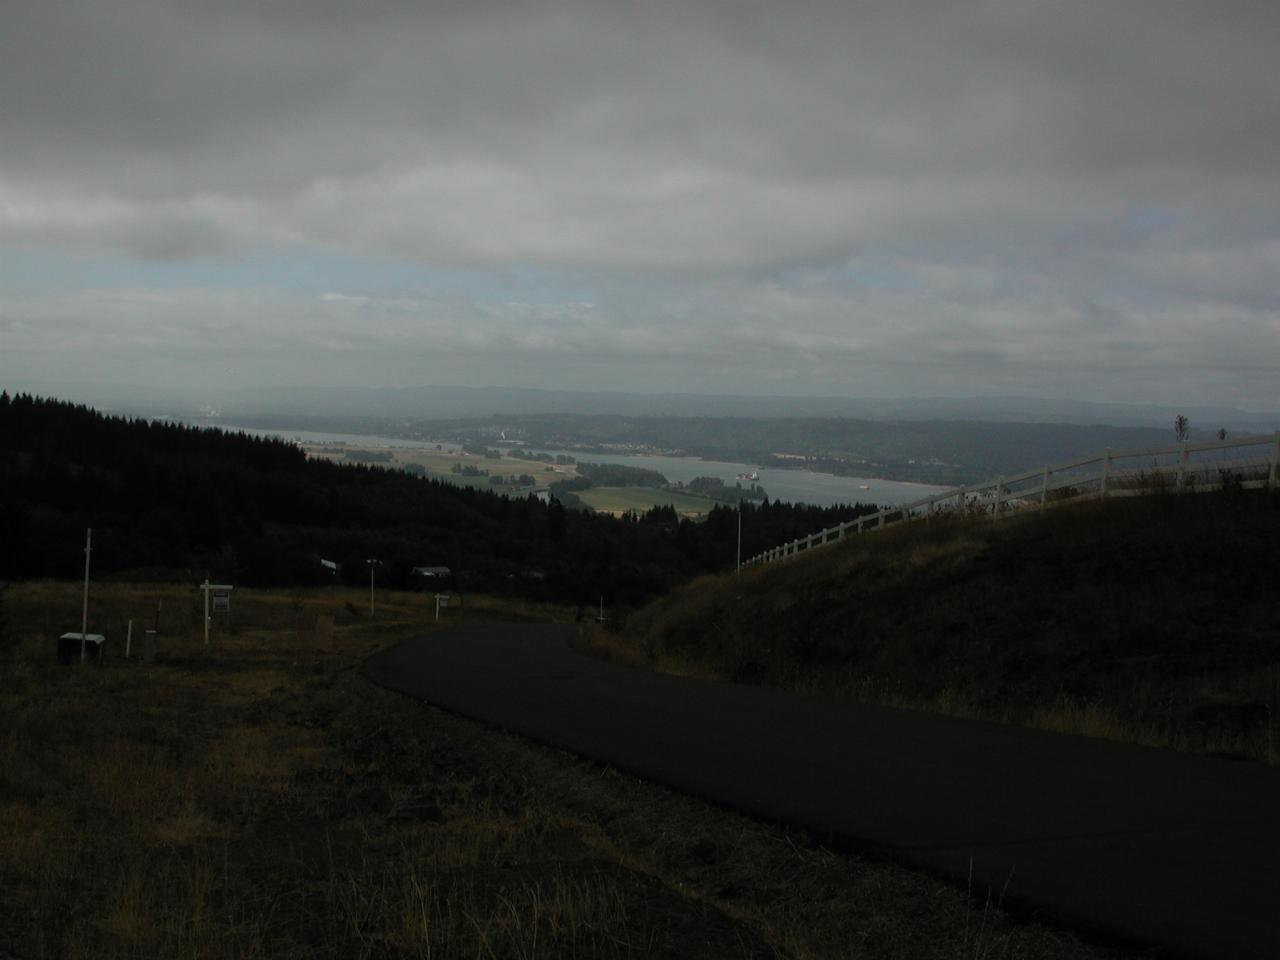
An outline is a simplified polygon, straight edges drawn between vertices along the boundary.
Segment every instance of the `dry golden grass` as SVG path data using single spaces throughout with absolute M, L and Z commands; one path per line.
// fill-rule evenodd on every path
M 123 663 L 110 625 L 107 663 L 86 668 L 56 665 L 51 638 L 78 614 L 79 585 L 43 583 L 15 587 L 5 599 L 22 642 L 0 665 L 0 949 L 21 957 L 435 957 L 854 957 L 975 956 L 965 920 L 970 898 L 892 867 L 860 863 L 794 837 L 430 709 L 369 685 L 356 671 L 360 658 L 380 645 L 434 628 L 434 606 L 421 596 L 384 595 L 376 622 L 344 612 L 361 594 L 236 591 L 232 626 L 220 625 L 206 649 L 190 587 L 95 586 L 93 622 L 110 624 L 164 602 L 159 661 Z M 999 955 L 1075 959 L 1097 955 L 1067 938 L 993 914 L 986 941 Z M 337 611 L 332 653 L 306 649 L 295 628 L 300 614 Z M 572 611 L 531 610 L 479 597 L 449 617 L 572 617 Z

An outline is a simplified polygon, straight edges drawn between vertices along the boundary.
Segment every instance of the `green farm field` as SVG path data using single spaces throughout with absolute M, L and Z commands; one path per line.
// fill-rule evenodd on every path
M 715 500 L 652 487 L 628 487 L 598 487 L 577 493 L 578 498 L 596 511 L 618 515 L 631 511 L 642 513 L 656 506 L 670 505 L 682 516 L 694 518 L 704 516 L 717 504 Z
M 545 489 L 551 482 L 577 477 L 574 465 L 554 465 L 508 457 L 490 459 L 470 454 L 431 450 L 398 448 L 393 450 L 353 447 L 336 448 L 332 446 L 308 445 L 304 447 L 309 457 L 329 459 L 339 462 L 357 462 L 348 458 L 348 454 L 392 455 L 393 460 L 379 465 L 402 468 L 407 465 L 416 464 L 425 468 L 427 476 L 457 485 L 486 489 L 490 487 L 490 476 L 512 477 L 527 474 L 535 478 L 536 484 L 531 489 Z M 472 466 L 488 472 L 488 476 L 464 476 L 452 471 L 455 466 L 463 467 Z
M 502 487 L 505 492 L 543 490 L 553 482 L 578 477 L 576 465 L 554 465 L 504 456 L 497 460 L 469 454 L 425 449 L 384 449 L 307 445 L 308 456 L 343 462 L 360 462 L 347 454 L 380 455 L 391 453 L 393 460 L 375 464 L 393 468 L 414 464 L 421 465 L 429 477 L 460 486 L 489 490 L 492 476 L 514 477 L 524 474 L 534 477 L 536 484 L 522 488 Z M 630 486 L 626 487 L 596 487 L 576 493 L 581 501 L 598 512 L 621 515 L 630 511 L 644 513 L 653 507 L 670 505 L 682 516 L 696 519 L 705 516 L 717 503 L 711 499 L 653 487 Z M 455 466 L 462 467 L 472 466 L 488 472 L 486 476 L 467 476 L 453 472 Z

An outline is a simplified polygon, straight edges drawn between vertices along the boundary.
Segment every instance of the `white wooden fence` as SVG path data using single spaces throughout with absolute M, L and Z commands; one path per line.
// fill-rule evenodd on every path
M 765 564 L 785 559 L 837 541 L 847 536 L 949 511 L 987 512 L 995 519 L 1030 509 L 1043 510 L 1052 505 L 1086 499 L 1101 499 L 1165 492 L 1203 492 L 1234 484 L 1242 488 L 1280 488 L 1280 430 L 1274 434 L 1115 452 L 1108 450 L 1084 459 L 1001 478 L 977 485 L 968 485 L 905 504 L 890 507 L 773 548 L 750 559 L 745 565 Z

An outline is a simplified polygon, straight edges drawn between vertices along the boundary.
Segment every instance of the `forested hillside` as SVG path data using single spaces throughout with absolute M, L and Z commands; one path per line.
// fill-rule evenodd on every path
M 448 566 L 456 572 L 455 589 L 518 593 L 569 602 L 639 603 L 700 572 L 729 568 L 735 560 L 738 519 L 734 507 L 716 507 L 704 523 L 680 520 L 669 507 L 621 519 L 564 509 L 558 502 L 465 489 L 377 467 L 310 460 L 289 442 L 172 424 L 107 416 L 63 401 L 0 393 L 0 578 L 75 577 L 83 570 L 84 528 L 94 528 L 94 574 L 155 578 L 211 577 L 250 586 L 316 585 L 334 577 L 320 563 L 321 558 L 341 563 L 340 578 L 352 583 L 368 582 L 367 558 L 379 558 L 378 583 L 410 587 L 413 566 Z M 868 511 L 865 507 L 823 508 L 767 503 L 743 507 L 743 555 Z

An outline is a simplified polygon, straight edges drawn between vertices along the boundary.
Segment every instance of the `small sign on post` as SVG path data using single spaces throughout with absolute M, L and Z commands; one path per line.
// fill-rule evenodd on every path
M 211 619 L 209 605 L 211 591 L 214 596 L 214 611 L 230 613 L 230 596 L 233 586 L 225 584 L 212 584 L 207 580 L 199 586 L 204 595 L 204 640 L 206 647 L 209 642 L 209 631 Z
M 437 593 L 435 596 L 435 618 L 438 622 L 440 614 L 440 609 L 448 607 L 450 596 L 449 594 L 441 594 Z

